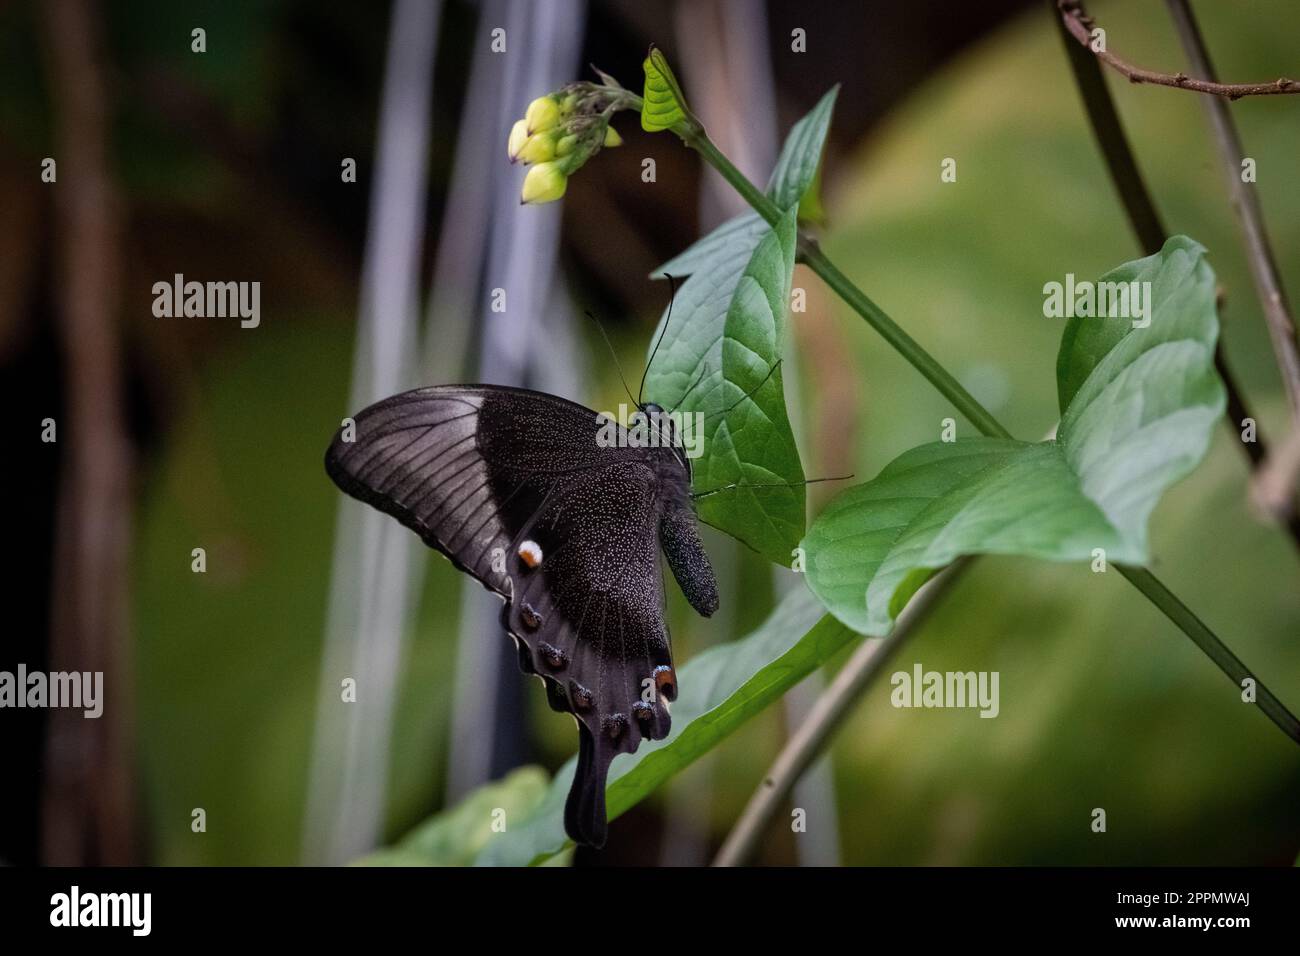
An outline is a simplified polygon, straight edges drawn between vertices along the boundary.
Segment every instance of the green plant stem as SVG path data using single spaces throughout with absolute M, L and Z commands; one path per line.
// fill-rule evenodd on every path
M 702 156 L 770 225 L 775 225 L 782 214 L 775 203 L 752 183 L 717 147 L 701 128 L 683 130 L 681 134 L 686 145 L 698 151 Z
M 986 436 L 1012 437 L 1001 423 L 957 382 L 953 376 L 839 270 L 812 240 L 800 235 L 800 256 L 838 295 L 947 398 Z M 1120 572 L 1198 646 L 1238 687 L 1246 677 L 1254 681 L 1261 710 L 1290 738 L 1300 744 L 1300 721 L 1262 684 L 1213 632 L 1150 572 L 1145 569 L 1122 567 Z M 677 131 L 685 143 L 699 153 L 770 224 L 775 224 L 781 211 L 714 145 L 698 122 L 690 121 Z
M 1118 570 L 1197 645 L 1230 679 L 1239 690 L 1243 689 L 1243 681 L 1248 679 L 1254 682 L 1258 707 L 1293 740 L 1300 744 L 1300 721 L 1255 677 L 1241 660 L 1187 607 L 1161 582 L 1145 568 L 1117 565 Z
M 986 409 L 942 366 L 839 270 L 817 246 L 810 246 L 801 258 L 834 291 L 861 316 L 901 355 L 943 394 L 985 436 L 1008 438 L 1012 437 L 1005 427 Z

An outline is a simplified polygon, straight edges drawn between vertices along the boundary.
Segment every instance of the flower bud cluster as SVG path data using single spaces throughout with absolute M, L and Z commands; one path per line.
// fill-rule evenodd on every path
M 537 204 L 554 201 L 562 197 L 566 191 L 568 178 L 602 148 L 620 146 L 623 140 L 608 122 L 626 91 L 605 85 L 584 82 L 571 84 L 553 93 L 537 98 L 529 104 L 524 117 L 514 124 L 509 134 L 508 153 L 511 162 L 532 166 L 525 177 L 521 195 L 521 202 Z

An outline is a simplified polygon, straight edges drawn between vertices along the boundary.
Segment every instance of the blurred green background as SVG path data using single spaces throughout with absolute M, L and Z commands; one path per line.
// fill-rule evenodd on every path
M 178 41 L 196 17 L 163 3 L 110 5 L 106 15 L 120 93 L 115 155 L 132 210 L 128 295 L 139 418 L 145 421 L 132 566 L 140 811 L 146 860 L 163 864 L 289 864 L 299 861 L 338 493 L 320 467 L 324 448 L 347 404 L 366 185 L 339 187 L 336 157 L 370 150 L 385 38 L 383 15 L 289 3 L 203 6 L 212 52 L 192 58 Z M 890 667 L 1001 672 L 1001 714 L 893 709 L 882 681 L 839 734 L 831 755 L 841 861 L 853 864 L 1290 864 L 1300 848 L 1300 757 L 1263 716 L 1240 704 L 1211 663 L 1115 573 L 987 557 L 961 582 Z M 798 7 L 768 4 L 783 131 L 831 82 L 845 82 L 824 183 L 827 250 L 844 271 L 964 382 L 1020 438 L 1038 437 L 1056 422 L 1054 363 L 1062 323 L 1042 317 L 1043 282 L 1096 275 L 1140 254 L 1090 134 L 1053 22 L 1042 4 L 999 4 L 993 21 L 952 26 L 959 36 L 906 45 L 898 13 L 856 15 L 834 54 L 794 61 L 785 40 Z M 1292 708 L 1300 706 L 1300 562 L 1285 538 L 1249 510 L 1244 459 L 1225 427 L 1201 469 L 1167 496 L 1153 519 L 1155 569 Z M 935 439 L 949 406 L 801 266 L 794 282 L 810 289 L 810 312 L 795 316 L 806 472 L 870 476 L 902 450 Z M 1267 434 L 1285 434 L 1287 410 L 1199 99 L 1193 94 L 1108 80 L 1167 229 L 1203 242 L 1226 293 L 1222 330 L 1228 357 Z M 626 156 L 597 159 L 573 181 L 566 204 L 561 264 L 575 300 L 607 315 L 621 366 L 639 372 L 665 293 L 640 276 L 697 236 L 694 175 L 666 179 L 639 241 L 653 254 L 634 275 L 590 269 L 591 249 L 573 234 L 638 228 L 638 201 L 613 179 L 643 154 L 691 164 L 675 142 L 647 137 L 625 119 Z M 444 560 L 432 560 L 405 648 L 391 742 L 385 835 L 391 842 L 442 807 L 461 578 Z M 719 843 L 785 738 L 786 716 L 774 707 L 726 742 L 708 763 L 614 825 L 609 850 L 578 862 L 656 862 L 681 807 L 705 847 Z M 1233 104 L 1289 289 L 1300 288 L 1300 98 L 1271 96 Z M 176 260 L 192 273 L 243 275 L 254 261 L 265 286 L 263 324 L 252 334 L 213 325 L 149 330 L 145 289 Z M 1221 76 L 1248 81 L 1295 73 L 1300 53 L 1290 1 L 1196 5 Z M 676 658 L 744 633 L 771 607 L 773 585 L 764 563 L 712 535 L 709 540 L 733 615 L 704 623 L 671 591 Z M 45 154 L 39 54 L 22 41 L 32 8 L 6 9 L 0 81 L 35 93 L 2 100 L 6 170 Z M 1174 71 L 1184 62 L 1161 2 L 1091 3 L 1116 52 L 1136 62 Z M 636 17 L 599 2 L 591 7 L 584 56 L 636 87 L 643 25 L 670 5 Z M 474 9 L 447 5 L 437 75 L 438 116 L 457 115 Z M 527 687 L 535 761 L 553 771 L 574 751 L 572 725 Z M 616 406 L 623 389 L 593 327 L 578 324 L 592 407 Z M 777 823 L 762 861 L 795 862 L 795 837 Z M 446 186 L 450 145 L 433 144 L 431 193 Z M 209 574 L 189 573 L 193 542 L 208 542 Z M 886 60 L 867 71 L 848 53 L 856 42 Z M 153 69 L 183 78 L 180 90 L 156 90 Z M 190 808 L 207 809 L 208 833 L 191 833 Z M 1106 808 L 1108 833 L 1090 831 L 1092 808 Z M 943 158 L 957 159 L 957 183 L 939 181 Z M 622 201 L 624 216 L 606 224 L 603 210 Z M 946 4 L 908 4 L 938 17 Z

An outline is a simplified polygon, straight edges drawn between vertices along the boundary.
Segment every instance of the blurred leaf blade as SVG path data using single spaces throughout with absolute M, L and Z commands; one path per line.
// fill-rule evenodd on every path
M 508 828 L 513 822 L 525 820 L 537 810 L 546 795 L 550 781 L 545 769 L 535 766 L 524 766 L 516 769 L 500 780 L 483 785 L 469 794 L 459 803 L 429 818 L 392 846 L 372 853 L 356 861 L 354 865 L 389 866 L 468 866 L 491 838 L 498 818 Z
M 828 219 L 822 199 L 822 171 L 823 167 L 819 165 L 812 181 L 798 204 L 798 215 L 800 221 L 823 227 Z
M 615 758 L 607 791 L 608 816 L 612 820 L 628 810 L 779 697 L 853 639 L 855 635 L 827 613 L 807 590 L 800 588 L 788 595 L 758 630 L 741 639 L 708 649 L 683 666 L 679 674 L 680 695 L 673 706 L 673 732 L 665 740 L 644 742 L 636 753 Z M 570 760 L 557 774 L 534 817 L 492 839 L 475 862 L 479 865 L 526 865 L 544 862 L 567 846 L 562 811 L 576 761 Z

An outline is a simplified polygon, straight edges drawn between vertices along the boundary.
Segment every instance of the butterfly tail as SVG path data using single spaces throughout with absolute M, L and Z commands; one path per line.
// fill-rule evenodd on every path
M 599 848 L 605 844 L 608 830 L 606 815 L 605 792 L 608 771 L 615 751 L 603 741 L 598 742 L 584 725 L 579 722 L 580 742 L 577 767 L 565 807 L 565 828 L 568 835 L 577 843 Z

